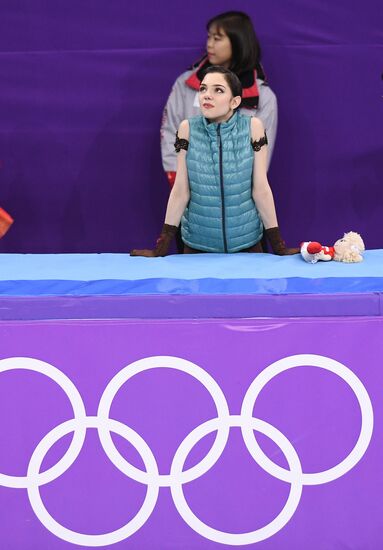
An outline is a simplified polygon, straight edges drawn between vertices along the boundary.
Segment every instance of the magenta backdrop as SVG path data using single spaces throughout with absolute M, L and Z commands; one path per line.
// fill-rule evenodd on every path
M 375 550 L 383 546 L 381 526 L 383 477 L 382 390 L 383 318 L 365 318 L 309 319 L 142 321 L 100 321 L 4 322 L 0 323 L 1 369 L 7 364 L 3 359 L 22 356 L 46 361 L 70 378 L 81 395 L 88 415 L 96 415 L 100 398 L 109 381 L 128 364 L 152 356 L 173 356 L 191 361 L 208 373 L 222 390 L 231 414 L 238 415 L 246 392 L 253 380 L 273 362 L 297 354 L 315 354 L 339 362 L 357 376 L 367 391 L 374 410 L 375 424 L 371 440 L 362 458 L 350 471 L 329 483 L 303 487 L 302 497 L 290 521 L 275 534 L 254 547 L 273 550 L 293 550 L 349 548 Z M 296 449 L 304 472 L 315 472 L 331 468 L 344 459 L 354 447 L 361 428 L 361 411 L 354 393 L 346 382 L 331 372 L 313 366 L 308 359 L 303 366 L 279 374 L 264 387 L 256 401 L 253 416 L 268 422 L 282 432 Z M 135 429 L 151 448 L 161 473 L 167 473 L 178 446 L 191 430 L 217 414 L 212 398 L 200 382 L 185 373 L 169 369 L 158 369 L 137 374 L 122 386 L 112 403 L 110 417 Z M 281 511 L 287 499 L 290 485 L 266 473 L 251 457 L 237 428 L 233 428 L 223 454 L 210 470 L 184 486 L 185 496 L 192 510 L 203 521 L 216 529 L 234 533 L 255 530 L 267 524 Z M 78 458 L 63 474 L 40 488 L 43 501 L 52 517 L 69 529 L 84 533 L 99 534 L 118 529 L 136 514 L 145 496 L 145 486 L 132 480 L 115 468 L 102 449 L 95 430 L 90 429 Z M 17 476 L 25 475 L 30 458 L 37 444 L 51 429 L 73 416 L 68 399 L 56 383 L 41 374 L 25 370 L 9 370 L 1 373 L 0 396 L 1 442 L 0 473 Z M 177 512 L 168 487 L 161 487 L 154 509 L 140 530 L 112 547 L 138 549 L 200 549 L 230 547 L 212 542 L 189 527 Z M 8 550 L 52 550 L 75 547 L 52 534 L 34 515 L 25 488 L 0 487 L 1 547 Z M 118 435 L 113 439 L 121 453 L 140 469 L 143 464 L 136 451 Z M 257 433 L 258 440 L 270 458 L 284 467 L 285 462 L 277 445 Z M 43 463 L 44 470 L 54 465 L 71 439 L 67 436 L 49 451 Z M 192 451 L 186 462 L 187 469 L 205 456 L 212 442 L 211 435 Z

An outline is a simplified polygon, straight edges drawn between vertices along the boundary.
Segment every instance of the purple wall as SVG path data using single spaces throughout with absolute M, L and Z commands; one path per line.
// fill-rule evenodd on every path
M 12 213 L 17 222 L 0 245 L 0 252 L 62 252 L 127 251 L 134 246 L 151 245 L 163 220 L 168 189 L 161 165 L 159 147 L 159 127 L 162 109 L 175 77 L 200 55 L 205 39 L 205 21 L 220 10 L 243 9 L 252 16 L 263 46 L 266 72 L 279 101 L 279 134 L 270 176 L 277 203 L 281 227 L 290 244 L 314 238 L 330 245 L 344 230 L 359 230 L 369 248 L 383 248 L 381 221 L 383 157 L 382 149 L 383 105 L 382 93 L 383 22 L 378 0 L 363 2 L 296 1 L 234 2 L 223 0 L 219 3 L 167 1 L 163 4 L 149 0 L 140 6 L 126 1 L 2 1 L 0 11 L 0 204 Z
M 1 438 L 0 471 L 0 525 L 2 550 L 68 550 L 94 547 L 101 539 L 83 540 L 82 535 L 102 535 L 118 530 L 134 518 L 142 506 L 148 486 L 155 497 L 142 526 L 113 539 L 109 534 L 101 547 L 116 550 L 226 550 L 237 548 L 248 550 L 377 550 L 383 548 L 382 517 L 383 404 L 382 393 L 383 319 L 361 318 L 314 319 L 143 320 L 0 322 L 0 418 Z M 216 445 L 214 432 L 191 448 L 182 472 L 195 468 L 189 482 L 175 467 L 181 444 L 196 428 L 217 417 L 220 421 Z M 126 431 L 112 437 L 120 456 L 120 460 L 103 436 L 102 446 L 95 429 L 88 429 L 83 442 L 81 427 L 97 414 L 98 426 L 114 429 L 105 412 Z M 208 526 L 230 534 L 217 544 L 213 535 L 190 525 L 178 493 L 180 486 L 193 513 Z M 260 543 L 234 546 L 230 535 L 251 532 L 269 526 Z M 295 474 L 282 482 L 281 472 L 263 461 L 249 428 L 257 418 L 254 435 L 269 460 Z M 137 482 L 128 463 L 144 471 L 143 459 L 152 453 L 153 461 L 146 469 L 155 475 Z M 75 438 L 69 433 L 54 444 L 56 428 L 75 417 Z M 270 533 L 270 524 L 290 502 L 286 522 Z M 137 446 L 128 428 L 135 431 L 147 444 Z M 244 439 L 237 424 L 239 414 L 248 436 Z M 48 443 L 40 471 L 35 468 L 43 457 L 41 441 Z M 290 463 L 295 448 L 304 476 L 294 462 Z M 169 478 L 159 480 L 153 471 L 156 464 L 161 475 L 172 474 Z M 226 409 L 230 415 L 230 434 L 225 433 Z M 291 489 L 298 490 L 298 498 L 288 499 Z M 259 421 L 269 423 L 266 431 L 259 430 Z M 218 450 L 209 465 L 201 462 Z M 64 455 L 68 461 L 62 468 L 56 466 Z M 33 474 L 49 471 L 49 479 Z M 283 446 L 275 431 L 287 438 Z M 42 515 L 44 505 L 51 518 Z M 157 479 L 163 485 L 155 490 Z M 63 532 L 55 522 L 67 529 Z

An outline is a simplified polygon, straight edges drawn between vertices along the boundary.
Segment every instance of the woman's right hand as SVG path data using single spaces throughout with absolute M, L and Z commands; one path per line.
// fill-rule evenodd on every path
M 134 249 L 130 252 L 130 256 L 152 257 L 157 257 L 158 255 L 155 250 L 143 249 Z
M 172 240 L 176 234 L 178 228 L 175 226 L 167 224 L 164 224 L 160 235 L 153 250 L 147 249 L 135 249 L 130 252 L 130 256 L 153 257 L 162 257 L 167 255 Z

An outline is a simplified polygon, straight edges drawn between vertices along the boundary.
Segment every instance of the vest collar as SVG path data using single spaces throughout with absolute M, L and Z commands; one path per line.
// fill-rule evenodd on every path
M 204 117 L 202 117 L 203 123 L 205 128 L 209 135 L 216 137 L 218 124 L 220 125 L 220 132 L 222 136 L 230 132 L 237 123 L 239 114 L 237 110 L 230 118 L 230 119 L 224 122 L 218 123 L 214 122 L 210 122 Z

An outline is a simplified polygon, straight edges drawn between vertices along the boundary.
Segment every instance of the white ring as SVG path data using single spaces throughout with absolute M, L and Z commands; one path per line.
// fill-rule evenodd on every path
M 181 358 L 169 356 L 152 356 L 132 363 L 120 371 L 108 384 L 101 398 L 98 410 L 98 417 L 105 420 L 109 419 L 110 408 L 115 395 L 124 383 L 136 374 L 155 368 L 170 368 L 186 373 L 198 380 L 209 392 L 215 404 L 218 418 L 223 419 L 228 418 L 229 411 L 226 399 L 221 389 L 217 383 L 205 370 L 193 363 Z M 229 434 L 229 428 L 226 423 L 222 423 L 219 427 L 216 438 L 210 450 L 200 463 L 181 473 L 183 483 L 192 481 L 210 469 L 220 457 L 226 445 Z M 99 430 L 100 440 L 105 452 L 114 465 L 127 476 L 142 483 L 148 483 L 147 473 L 135 467 L 126 461 L 117 450 L 105 423 Z M 169 474 L 159 474 L 158 484 L 166 488 L 174 482 Z
M 141 528 L 150 516 L 157 502 L 159 488 L 155 481 L 158 477 L 158 468 L 152 452 L 144 440 L 134 430 L 119 422 L 112 420 L 107 421 L 109 430 L 122 436 L 134 446 L 141 456 L 152 482 L 148 484 L 145 500 L 136 516 L 121 528 L 109 533 L 93 535 L 78 533 L 62 526 L 50 515 L 42 501 L 39 489 L 38 480 L 39 469 L 44 458 L 51 447 L 65 435 L 78 429 L 78 423 L 83 429 L 92 428 L 100 429 L 100 424 L 105 421 L 95 417 L 88 417 L 78 420 L 71 420 L 63 423 L 52 430 L 38 444 L 29 463 L 28 472 L 31 482 L 28 486 L 28 494 L 31 505 L 40 522 L 52 533 L 61 539 L 73 544 L 81 545 L 90 547 L 103 546 L 119 542 L 129 537 Z
M 286 357 L 271 364 L 260 373 L 251 384 L 244 398 L 241 411 L 241 415 L 246 418 L 251 418 L 256 400 L 260 392 L 271 379 L 288 369 L 305 366 L 322 368 L 337 375 L 345 381 L 354 392 L 359 404 L 361 412 L 361 432 L 354 447 L 347 457 L 335 466 L 324 471 L 313 473 L 303 473 L 303 484 L 310 485 L 316 485 L 325 483 L 335 480 L 353 468 L 359 461 L 367 449 L 371 439 L 373 430 L 373 410 L 369 396 L 363 384 L 353 372 L 341 363 L 333 359 L 323 356 L 311 354 L 302 354 Z M 289 482 L 291 477 L 289 471 L 277 465 L 267 457 L 258 444 L 251 428 L 244 424 L 242 431 L 245 443 L 250 453 L 267 472 L 278 479 Z
M 27 357 L 14 357 L 0 360 L 0 373 L 8 371 L 21 369 L 34 371 L 42 374 L 53 380 L 66 394 L 71 404 L 75 419 L 84 419 L 86 415 L 85 407 L 80 394 L 71 380 L 57 368 L 43 361 Z M 53 466 L 47 470 L 38 474 L 38 484 L 42 485 L 52 481 L 64 473 L 71 465 L 79 453 L 82 447 L 85 438 L 86 430 L 82 428 L 75 430 L 73 438 L 67 450 L 61 459 Z M 14 476 L 0 473 L 0 485 L 15 488 L 27 488 L 30 482 L 28 476 Z
M 268 423 L 256 418 L 249 418 L 245 419 L 239 415 L 231 415 L 226 421 L 230 427 L 245 427 L 249 429 L 259 431 L 267 436 L 279 446 L 284 454 L 290 467 L 291 476 L 291 489 L 285 505 L 277 517 L 267 525 L 251 532 L 234 534 L 225 532 L 212 528 L 201 521 L 192 511 L 186 501 L 183 491 L 182 482 L 174 482 L 171 487 L 172 494 L 174 503 L 180 515 L 191 528 L 205 538 L 222 544 L 239 545 L 252 544 L 266 539 L 272 536 L 284 527 L 292 517 L 299 503 L 302 491 L 302 471 L 298 455 L 288 439 L 278 430 Z M 221 422 L 218 418 L 206 422 L 193 430 L 183 441 L 177 450 L 172 465 L 171 474 L 178 478 L 187 457 L 194 446 L 206 435 L 219 428 Z

